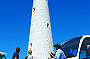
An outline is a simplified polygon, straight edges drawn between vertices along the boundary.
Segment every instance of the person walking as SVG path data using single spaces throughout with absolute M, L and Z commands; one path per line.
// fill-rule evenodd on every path
M 12 59 L 19 59 L 19 55 L 20 49 L 21 48 L 17 47 L 16 50 L 15 54 L 14 52 L 13 55 Z
M 55 45 L 53 46 L 56 47 L 55 59 L 65 59 L 66 57 L 64 53 L 61 49 L 61 45 L 58 43 Z

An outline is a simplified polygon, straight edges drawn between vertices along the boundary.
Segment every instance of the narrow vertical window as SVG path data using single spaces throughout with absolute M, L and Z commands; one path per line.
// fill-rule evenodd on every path
M 35 6 L 33 9 L 33 13 L 35 10 Z
M 30 44 L 32 48 L 32 43 L 30 43 Z
M 47 24 L 47 28 L 49 26 L 48 22 Z

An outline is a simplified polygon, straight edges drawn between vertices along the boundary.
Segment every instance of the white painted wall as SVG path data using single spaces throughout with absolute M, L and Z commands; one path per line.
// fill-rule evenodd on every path
M 50 20 L 49 11 L 48 4 L 48 0 L 33 0 L 33 2 L 32 14 L 31 23 L 30 32 L 29 41 L 28 50 L 32 50 L 32 54 L 34 59 L 48 59 L 49 53 L 49 52 L 54 51 L 53 46 L 53 42 L 51 28 Z M 48 28 L 47 25 L 47 24 L 49 24 Z M 32 46 L 30 45 L 32 42 Z

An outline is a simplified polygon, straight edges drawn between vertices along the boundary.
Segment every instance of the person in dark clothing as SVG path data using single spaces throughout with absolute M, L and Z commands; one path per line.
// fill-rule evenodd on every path
M 12 59 L 19 59 L 19 55 L 20 49 L 21 48 L 17 47 L 16 50 L 15 54 L 14 52 L 13 55 Z

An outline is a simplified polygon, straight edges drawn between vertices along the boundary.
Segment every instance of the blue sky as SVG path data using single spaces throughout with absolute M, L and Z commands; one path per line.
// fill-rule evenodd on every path
M 16 47 L 20 47 L 21 49 L 20 54 L 19 52 L 20 56 L 20 59 L 24 59 L 27 53 L 28 47 L 29 36 L 30 28 L 31 19 L 32 11 L 33 0 L 0 0 L 0 52 L 6 52 L 7 54 L 7 59 L 11 59 L 12 57 L 13 52 L 15 52 Z M 52 28 L 52 32 L 53 40 L 54 44 L 59 43 L 63 43 L 65 41 L 78 36 L 86 35 L 90 35 L 90 1 L 88 0 L 49 0 L 49 8 L 51 24 Z

